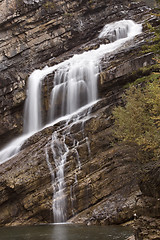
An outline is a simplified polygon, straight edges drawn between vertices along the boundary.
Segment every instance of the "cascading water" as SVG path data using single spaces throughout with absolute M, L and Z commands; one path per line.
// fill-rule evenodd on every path
M 128 32 L 131 30 L 130 27 L 133 23 L 134 24 L 131 20 L 125 21 L 127 20 L 122 20 L 120 21 L 105 25 L 102 31 L 99 35 L 99 38 L 107 38 L 111 41 L 109 42 L 114 42 L 114 41 L 128 37 L 128 34 L 132 34 Z M 134 36 L 134 31 L 133 34 Z
M 111 53 L 122 46 L 127 41 L 131 39 L 136 35 L 141 33 L 142 28 L 141 24 L 137 24 L 130 20 L 123 20 L 118 22 L 107 24 L 103 29 L 98 38 L 106 38 L 111 42 L 108 44 L 103 44 L 97 49 L 82 53 L 52 67 L 46 67 L 41 70 L 35 70 L 31 75 L 28 82 L 28 92 L 25 106 L 24 121 L 24 135 L 13 141 L 0 152 L 0 162 L 3 163 L 20 151 L 20 149 L 25 140 L 43 127 L 48 127 L 43 125 L 41 114 L 42 109 L 41 104 L 41 87 L 43 79 L 50 73 L 55 72 L 54 82 L 54 86 L 51 93 L 50 108 L 48 113 L 50 125 L 52 125 L 61 120 L 64 115 L 66 119 L 71 119 L 72 114 L 76 114 L 76 111 L 83 106 L 89 106 L 86 104 L 92 104 L 97 98 L 97 82 L 100 66 L 100 61 L 103 56 L 108 53 Z M 45 149 L 46 156 L 46 160 L 52 176 L 53 192 L 53 202 L 54 222 L 62 222 L 66 220 L 65 211 L 65 201 L 64 190 L 65 186 L 64 175 L 64 168 L 69 150 L 65 142 L 65 134 L 69 134 L 69 132 L 61 131 L 61 141 L 58 137 L 59 132 L 55 131 L 52 136 L 51 146 L 47 145 Z M 79 160 L 77 148 L 79 143 L 73 140 L 73 147 L 77 156 L 78 168 L 80 168 L 81 164 Z M 48 153 L 48 148 L 51 149 L 55 166 L 55 169 L 52 168 Z M 85 140 L 88 147 L 89 155 L 90 153 L 89 140 L 87 137 Z M 77 183 L 77 179 L 75 174 L 75 183 Z M 73 190 L 71 187 L 71 193 Z
M 97 63 L 93 62 L 89 62 L 79 55 L 75 55 L 67 64 L 61 67 L 56 71 L 54 81 L 54 87 L 52 91 L 51 98 L 51 109 L 49 113 L 49 118 L 51 122 L 58 117 L 73 113 L 82 106 L 93 101 L 97 100 L 97 78 L 99 71 Z M 58 100 L 61 95 L 61 101 L 58 108 L 55 108 L 55 104 Z
M 90 111 L 89 111 L 92 106 L 87 105 L 88 108 L 83 107 L 80 112 L 77 111 L 75 115 L 70 115 L 70 118 L 68 118 L 63 126 L 58 127 L 58 129 L 54 131 L 52 135 L 52 139 L 50 143 L 51 144 L 47 143 L 45 150 L 46 160 L 51 174 L 53 191 L 53 215 L 55 223 L 65 222 L 67 220 L 66 209 L 66 202 L 65 187 L 66 187 L 64 174 L 65 166 L 67 159 L 68 155 L 72 148 L 72 153 L 75 157 L 76 163 L 75 180 L 71 189 L 72 189 L 71 194 L 74 194 L 74 187 L 78 182 L 77 177 L 77 173 L 81 168 L 81 163 L 79 157 L 78 148 L 80 142 L 73 138 L 71 132 L 72 127 L 76 124 L 81 125 L 82 132 L 84 131 L 83 127 L 85 122 L 90 116 L 88 115 Z M 87 146 L 90 155 L 90 151 L 88 138 L 85 138 L 83 133 L 84 138 L 81 143 L 85 143 Z M 70 141 L 71 149 L 67 145 L 66 142 L 67 137 Z M 49 150 L 52 154 L 52 158 L 48 155 Z M 53 161 L 54 159 L 54 167 L 52 167 Z M 83 114 L 81 113 L 83 109 Z M 74 205 L 73 203 L 72 201 L 72 205 Z
M 65 137 L 63 134 L 61 141 L 59 139 L 57 135 L 57 132 L 55 132 L 54 134 L 53 132 L 51 146 L 53 157 L 55 164 L 56 170 L 57 184 L 55 188 L 53 199 L 53 208 L 54 218 L 54 222 L 65 222 L 67 219 L 66 213 L 66 209 L 65 202 L 66 204 L 65 197 L 63 190 L 65 188 L 64 173 L 64 167 L 69 150 L 66 144 L 65 143 Z
M 41 119 L 41 76 L 39 77 L 38 71 L 34 71 L 29 78 L 28 82 L 28 86 L 27 97 L 25 104 L 24 119 L 24 132 L 26 133 L 30 132 L 34 132 L 38 131 L 41 127 L 42 126 Z

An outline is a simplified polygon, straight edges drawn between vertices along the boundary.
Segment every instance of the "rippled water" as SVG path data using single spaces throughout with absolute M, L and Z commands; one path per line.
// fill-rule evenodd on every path
M 61 224 L 57 224 L 55 225 L 44 225 L 32 226 L 10 227 L 6 227 L 0 228 L 0 240 L 126 240 L 131 234 L 132 236 L 132 231 L 131 229 L 127 227 L 115 226 L 91 226 L 75 225 Z

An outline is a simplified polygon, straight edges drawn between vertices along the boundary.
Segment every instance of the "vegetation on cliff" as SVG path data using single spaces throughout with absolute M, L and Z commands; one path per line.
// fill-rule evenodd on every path
M 117 138 L 123 141 L 131 143 L 135 143 L 141 146 L 143 150 L 153 152 L 155 157 L 160 154 L 159 144 L 160 146 L 160 131 L 159 133 L 160 127 L 160 83 L 159 79 L 160 75 L 159 73 L 152 73 L 149 78 L 151 82 L 146 83 L 145 87 L 138 86 L 138 87 L 133 86 L 128 89 L 124 95 L 123 98 L 126 103 L 125 107 L 119 106 L 114 109 L 113 113 L 115 118 L 115 134 Z
M 154 159 L 158 159 L 160 152 L 160 115 L 160 59 L 159 55 L 160 53 L 160 28 L 154 28 L 148 24 L 148 28 L 153 32 L 154 30 L 155 36 L 153 40 L 153 44 L 149 46 L 145 46 L 143 49 L 144 52 L 154 52 L 155 56 L 155 59 L 157 63 L 154 67 L 152 66 L 153 71 L 149 76 L 145 76 L 136 80 L 126 91 L 122 98 L 124 105 L 116 107 L 113 112 L 115 120 L 115 126 L 114 133 L 118 140 L 131 144 L 132 143 L 137 144 L 146 154 L 146 152 L 150 154 L 148 155 Z

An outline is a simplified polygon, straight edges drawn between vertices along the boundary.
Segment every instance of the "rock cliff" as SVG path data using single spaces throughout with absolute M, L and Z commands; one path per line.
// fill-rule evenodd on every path
M 1 147 L 11 139 L 22 132 L 24 103 L 26 96 L 26 85 L 29 74 L 36 68 L 41 68 L 47 65 L 51 66 L 71 57 L 75 54 L 97 48 L 101 42 L 97 37 L 104 24 L 125 18 L 134 20 L 143 24 L 143 33 L 127 43 L 114 53 L 105 55 L 101 62 L 101 69 L 98 82 L 99 101 L 88 110 L 84 110 L 83 117 L 86 116 L 85 120 L 73 116 L 66 127 L 64 120 L 52 126 L 47 127 L 29 138 L 24 144 L 20 153 L 0 166 L 0 190 L 1 194 L 0 205 L 0 225 L 32 224 L 53 221 L 52 205 L 53 195 L 53 189 L 51 175 L 47 160 L 50 162 L 50 168 L 57 170 L 53 159 L 52 144 L 54 133 L 58 133 L 57 140 L 60 146 L 67 145 L 68 151 L 64 167 L 65 179 L 64 195 L 66 214 L 66 220 L 89 224 L 120 224 L 133 220 L 135 214 L 143 215 L 145 203 L 139 200 L 143 193 L 148 197 L 153 199 L 152 204 L 154 204 L 155 196 L 152 192 L 152 186 L 147 191 L 139 176 L 139 172 L 142 167 L 138 159 L 136 146 L 117 145 L 112 133 L 113 126 L 112 111 L 113 107 L 121 102 L 121 96 L 124 90 L 123 86 L 139 77 L 150 73 L 148 69 L 143 68 L 154 64 L 153 53 L 144 54 L 141 50 L 143 45 L 151 43 L 153 34 L 149 32 L 146 26 L 146 21 L 158 26 L 158 20 L 151 10 L 142 3 L 117 0 L 69 1 L 56 1 L 40 0 L 31 1 L 14 0 L 10 1 L 2 0 L 0 4 L 0 69 L 1 73 L 0 82 L 0 131 Z M 43 83 L 44 111 L 48 108 L 49 101 L 48 97 L 52 83 L 53 74 L 50 74 Z M 150 168 L 147 173 L 148 179 L 152 176 Z M 140 239 L 140 228 L 137 232 L 137 239 Z M 160 203 L 157 199 L 156 206 Z M 44 124 L 46 119 L 44 113 Z M 62 135 L 66 136 L 64 141 Z M 151 178 L 150 183 L 155 180 Z M 146 221 L 140 219 L 136 221 Z M 155 175 L 157 171 L 155 166 Z

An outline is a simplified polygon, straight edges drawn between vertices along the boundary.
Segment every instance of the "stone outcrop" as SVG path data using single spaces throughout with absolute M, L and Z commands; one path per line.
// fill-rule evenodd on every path
M 160 212 L 160 190 L 159 186 L 160 182 L 160 162 L 158 161 L 156 162 L 151 164 L 151 163 L 146 164 L 142 169 L 139 176 L 139 185 L 142 193 L 138 198 L 139 204 L 140 202 L 140 207 L 139 212 L 142 214 L 137 214 L 137 218 L 135 221 L 136 239 L 139 240 L 144 239 L 142 240 L 147 240 L 151 239 L 154 240 L 159 239 L 160 233 L 160 218 L 159 220 Z
M 127 18 L 143 22 L 143 33 L 125 45 L 117 52 L 104 56 L 101 62 L 101 71 L 98 82 L 99 96 L 100 100 L 90 109 L 90 115 L 85 120 L 74 118 L 65 127 L 65 120 L 44 129 L 31 137 L 25 142 L 19 154 L 0 166 L 0 192 L 1 196 L 0 203 L 0 225 L 32 224 L 46 222 L 53 222 L 52 204 L 53 196 L 53 189 L 50 171 L 46 159 L 48 159 L 52 167 L 56 171 L 51 146 L 53 133 L 58 132 L 59 144 L 64 144 L 63 134 L 65 134 L 65 143 L 69 149 L 64 167 L 65 179 L 64 197 L 66 201 L 66 209 L 67 221 L 90 224 L 120 224 L 133 220 L 137 216 L 137 239 L 141 239 L 144 226 L 149 221 L 154 230 L 154 224 L 159 227 L 158 216 L 148 214 L 150 204 L 159 210 L 159 180 L 154 181 L 160 168 L 156 165 L 154 170 L 148 167 L 144 175 L 146 180 L 141 179 L 139 170 L 143 167 L 138 160 L 137 147 L 117 144 L 112 134 L 113 129 L 112 108 L 121 102 L 121 95 L 124 90 L 124 85 L 135 80 L 138 76 L 142 76 L 150 71 L 142 71 L 142 67 L 151 66 L 154 62 L 152 53 L 145 54 L 141 51 L 144 44 L 148 41 L 152 42 L 153 34 L 148 31 L 145 24 L 147 20 L 155 25 L 159 24 L 156 17 L 150 13 L 149 9 L 142 4 L 119 0 L 79 1 L 35 1 L 24 1 L 12 0 L 9 9 L 7 5 L 8 1 L 2 0 L 0 4 L 5 9 L 0 16 L 1 26 L 0 56 L 1 62 L 0 98 L 1 102 L 0 111 L 1 116 L 0 127 L 1 145 L 17 134 L 22 132 L 22 115 L 24 103 L 26 96 L 26 88 L 27 78 L 33 69 L 43 67 L 47 64 L 53 65 L 66 59 L 77 53 L 96 48 L 100 43 L 97 38 L 98 32 L 104 24 L 116 20 Z M 44 84 L 50 92 L 53 74 L 51 74 Z M 44 91 L 44 109 L 48 108 L 48 92 Z M 87 115 L 88 110 L 84 110 L 84 116 Z M 152 185 L 153 181 L 155 183 L 153 192 Z M 144 234 L 149 234 L 150 229 Z M 144 205 L 146 209 L 144 214 Z M 141 228 L 138 227 L 141 223 Z

